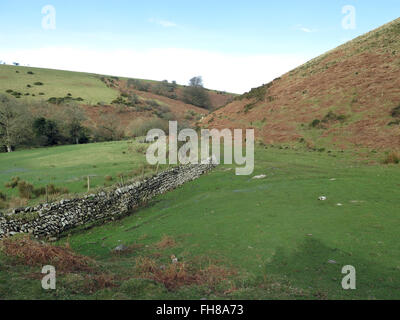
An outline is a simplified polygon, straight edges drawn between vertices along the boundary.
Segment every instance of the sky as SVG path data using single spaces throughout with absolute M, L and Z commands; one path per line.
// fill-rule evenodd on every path
M 399 17 L 400 0 L 265 0 L 261 1 L 249 0 L 204 0 L 200 1 L 164 0 L 130 1 L 120 0 L 107 1 L 97 0 L 66 1 L 0 0 L 0 60 L 10 64 L 14 62 L 32 66 L 156 80 L 167 80 L 185 84 L 194 76 L 202 76 L 205 87 L 229 92 L 242 93 L 266 83 L 311 59 L 337 46 Z

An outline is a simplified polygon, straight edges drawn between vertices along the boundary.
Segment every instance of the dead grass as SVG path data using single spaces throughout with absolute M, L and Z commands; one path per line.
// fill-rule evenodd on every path
M 143 278 L 150 279 L 163 284 L 168 290 L 175 290 L 183 286 L 198 285 L 205 285 L 211 288 L 215 288 L 221 282 L 230 279 L 228 278 L 236 273 L 221 266 L 214 265 L 210 265 L 205 268 L 196 268 L 193 264 L 182 262 L 170 263 L 166 265 L 159 265 L 154 259 L 146 257 L 138 257 L 136 260 L 136 272 Z
M 89 272 L 93 270 L 94 261 L 89 258 L 77 254 L 72 251 L 68 244 L 64 247 L 56 246 L 36 241 L 29 238 L 29 236 L 25 236 L 21 237 L 4 238 L 0 243 L 0 250 L 6 255 L 15 259 L 19 263 L 30 266 L 36 266 L 53 265 L 57 271 L 65 272 L 84 271 Z
M 109 288 L 117 287 L 114 275 L 102 273 L 101 274 L 95 275 L 85 275 L 85 277 L 83 281 L 83 288 L 86 293 L 93 293 L 97 291 Z
M 15 208 L 26 207 L 28 203 L 28 201 L 27 199 L 23 199 L 18 197 L 14 197 L 9 200 L 8 205 L 9 208 Z
M 174 247 L 177 245 L 174 239 L 171 237 L 167 235 L 163 235 L 162 239 L 155 245 L 159 250 L 164 249 Z

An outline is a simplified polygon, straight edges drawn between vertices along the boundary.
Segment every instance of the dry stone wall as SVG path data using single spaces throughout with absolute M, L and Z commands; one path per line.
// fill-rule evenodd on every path
M 83 225 L 88 226 L 105 221 L 115 220 L 129 214 L 133 209 L 137 208 L 144 202 L 155 196 L 174 189 L 187 182 L 195 179 L 214 168 L 215 164 L 203 164 L 199 165 L 190 165 L 177 167 L 159 174 L 146 180 L 121 187 L 75 199 L 65 200 L 49 204 L 42 204 L 35 207 L 31 207 L 15 209 L 11 212 L 0 215 L 0 238 L 18 233 L 29 233 L 38 238 L 51 237 L 55 237 L 66 231 Z

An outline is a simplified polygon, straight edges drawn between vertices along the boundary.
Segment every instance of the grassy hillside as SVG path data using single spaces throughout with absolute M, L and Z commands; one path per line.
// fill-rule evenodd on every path
M 0 65 L 0 92 L 4 93 L 8 90 L 12 90 L 15 92 L 19 92 L 25 97 L 29 99 L 40 100 L 40 99 L 47 100 L 52 97 L 65 97 L 69 93 L 75 98 L 82 98 L 84 104 L 94 105 L 101 101 L 105 101 L 109 103 L 118 97 L 118 92 L 108 87 L 101 81 L 99 76 L 93 74 L 65 71 L 58 70 Z M 38 82 L 44 83 L 42 85 L 34 85 Z M 44 92 L 44 96 L 39 94 Z M 31 88 L 27 87 L 29 84 Z M 27 73 L 32 72 L 32 74 Z
M 266 179 L 256 180 L 243 176 L 235 176 L 234 170 L 227 166 L 221 166 L 211 173 L 174 191 L 156 198 L 130 217 L 85 231 L 77 230 L 59 242 L 59 247 L 68 242 L 75 252 L 93 258 L 91 271 L 80 270 L 76 265 L 66 265 L 66 270 L 58 273 L 56 292 L 45 292 L 40 287 L 40 264 L 26 267 L 25 262 L 3 255 L 0 266 L 0 298 L 5 299 L 35 298 L 42 299 L 198 299 L 202 298 L 279 299 L 289 298 L 306 299 L 399 299 L 400 246 L 397 237 L 399 233 L 397 202 L 399 173 L 397 166 L 368 165 L 365 160 L 352 160 L 353 154 L 345 152 L 324 153 L 274 148 L 257 148 L 255 174 L 267 174 Z M 357 272 L 357 290 L 344 291 L 341 287 L 343 265 L 353 265 Z M 129 249 L 121 254 L 112 253 L 113 249 L 122 243 Z M 171 264 L 171 254 L 178 258 L 179 264 Z M 317 201 L 320 195 L 325 195 L 328 201 Z
M 400 18 L 390 23 L 343 45 L 316 58 L 277 79 L 238 98 L 227 106 L 216 111 L 202 121 L 203 126 L 217 127 L 221 128 L 230 127 L 238 128 L 251 127 L 255 128 L 258 139 L 270 144 L 282 143 L 303 142 L 311 148 L 332 147 L 336 149 L 367 147 L 372 149 L 389 150 L 400 149 L 400 112 L 396 112 L 400 107 Z
M 8 89 L 18 93 L 23 97 L 29 99 L 38 100 L 42 99 L 47 100 L 52 97 L 58 98 L 67 96 L 69 93 L 74 98 L 82 98 L 81 104 L 92 105 L 96 105 L 100 102 L 103 104 L 111 104 L 119 96 L 122 90 L 126 91 L 126 85 L 129 78 L 108 76 L 86 73 L 49 69 L 4 65 L 0 65 L 0 92 L 5 94 Z M 213 108 L 217 108 L 225 104 L 237 95 L 207 89 Z M 177 85 L 175 92 L 175 99 L 169 99 L 169 102 L 182 102 L 183 98 L 182 90 L 186 86 Z M 158 81 L 135 79 L 129 79 L 145 83 L 148 87 L 149 92 L 162 83 Z M 154 94 L 161 98 L 167 98 L 162 95 Z M 139 95 L 147 91 L 138 91 Z M 39 82 L 43 85 L 34 85 Z

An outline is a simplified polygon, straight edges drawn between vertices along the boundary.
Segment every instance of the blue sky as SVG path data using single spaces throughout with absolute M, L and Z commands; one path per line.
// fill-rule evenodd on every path
M 173 1 L 121 1 L 68 1 L 2 0 L 0 6 L 0 59 L 9 63 L 16 61 L 33 66 L 66 69 L 161 80 L 167 79 L 185 83 L 191 76 L 202 75 L 207 87 L 241 93 L 262 84 L 304 62 L 355 37 L 371 30 L 398 17 L 400 12 L 400 1 L 396 0 L 338 0 L 224 1 Z M 45 15 L 40 12 L 45 5 L 51 5 L 56 9 L 55 30 L 42 29 L 42 20 Z M 347 5 L 355 6 L 355 29 L 344 29 L 341 24 L 344 16 L 341 9 Z

